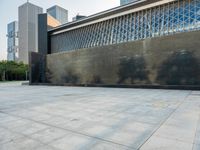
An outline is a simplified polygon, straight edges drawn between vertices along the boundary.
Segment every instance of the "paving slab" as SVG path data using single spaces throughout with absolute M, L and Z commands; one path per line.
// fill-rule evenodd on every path
M 83 150 L 200 150 L 200 91 L 170 90 L 144 89 L 103 88 L 78 87 L 34 86 L 21 85 L 21 82 L 15 82 L 0 84 L 0 150 Z
M 200 148 L 200 144 L 194 144 L 193 146 L 193 150 L 199 150 Z
M 41 147 L 42 145 L 41 143 L 31 139 L 32 138 L 25 137 L 21 137 L 23 138 L 19 138 L 3 144 L 0 144 L 0 149 L 3 150 L 34 150 L 38 147 Z
M 46 129 L 36 133 L 32 134 L 31 137 L 32 139 L 39 140 L 41 143 L 48 144 L 55 141 L 56 140 L 61 138 L 65 136 L 68 132 L 67 132 L 64 130 L 58 128 L 52 127 L 50 127 Z
M 24 137 L 22 135 L 12 132 L 4 128 L 1 128 L 0 126 L 0 145 L 10 142 L 13 142 L 11 141 Z
M 157 137 L 158 136 L 154 136 L 148 140 L 140 149 L 141 150 L 192 150 L 193 145 L 192 143 L 188 143 L 180 141 L 167 138 Z

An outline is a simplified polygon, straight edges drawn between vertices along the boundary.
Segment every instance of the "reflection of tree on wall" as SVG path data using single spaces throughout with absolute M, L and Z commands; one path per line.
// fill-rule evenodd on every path
M 192 52 L 191 52 L 183 50 L 182 51 L 176 52 L 169 57 L 161 66 L 158 72 L 158 78 L 157 76 L 158 81 L 165 84 L 174 85 L 189 85 L 196 84 L 200 83 L 199 81 L 200 73 L 200 65 L 197 59 L 193 56 Z
M 136 57 L 127 58 L 123 58 L 120 60 L 119 69 L 118 73 L 119 79 L 118 83 L 123 83 L 125 80 L 130 79 L 132 84 L 134 83 L 134 80 L 144 80 L 148 79 L 147 74 L 148 74 L 146 70 L 146 64 L 144 58 L 141 56 L 134 56 Z
M 77 75 L 76 75 L 70 70 L 68 70 L 66 75 L 63 76 L 64 82 L 66 83 L 70 83 L 74 84 L 78 83 L 79 79 Z
M 93 77 L 91 81 L 90 82 L 90 83 L 95 84 L 102 84 L 103 82 L 100 76 L 98 75 L 93 75 Z
M 48 68 L 46 70 L 46 81 L 47 83 L 51 83 L 51 78 L 52 80 L 53 75 L 52 71 Z

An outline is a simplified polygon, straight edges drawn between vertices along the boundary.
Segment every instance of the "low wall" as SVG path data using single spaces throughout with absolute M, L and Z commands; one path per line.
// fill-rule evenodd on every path
M 132 85 L 134 84 L 141 85 L 200 85 L 200 31 L 192 31 L 194 32 L 181 33 L 169 36 L 124 43 L 120 44 L 84 49 L 68 52 L 58 53 L 47 55 L 46 78 L 48 82 L 56 84 L 62 84 L 66 83 L 73 84 L 95 84 L 116 85 L 120 84 L 127 85 Z

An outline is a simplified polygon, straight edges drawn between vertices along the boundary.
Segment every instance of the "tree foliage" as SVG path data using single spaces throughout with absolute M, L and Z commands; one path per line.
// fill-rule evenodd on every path
M 17 80 L 25 80 L 26 78 L 26 74 L 28 71 L 28 65 L 21 63 L 23 62 L 17 63 L 13 61 L 0 61 L 0 81 L 4 81 L 4 80 L 8 81 Z

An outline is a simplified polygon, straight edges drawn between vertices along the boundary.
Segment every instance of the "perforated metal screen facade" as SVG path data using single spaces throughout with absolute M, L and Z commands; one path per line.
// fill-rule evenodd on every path
M 163 36 L 177 33 L 182 32 L 186 32 L 200 29 L 200 0 L 179 0 L 172 2 L 158 6 L 125 15 L 108 20 L 97 23 L 69 31 L 55 35 L 51 35 L 51 49 L 52 53 L 60 52 L 92 47 L 107 45 L 113 44 L 150 38 Z

